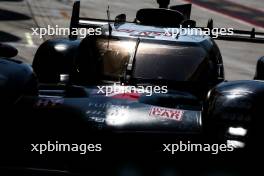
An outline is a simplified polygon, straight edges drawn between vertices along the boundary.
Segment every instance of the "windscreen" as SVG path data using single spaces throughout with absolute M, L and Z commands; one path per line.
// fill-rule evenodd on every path
M 183 45 L 169 45 L 150 42 L 141 42 L 138 47 L 136 56 L 135 61 L 134 72 L 133 77 L 137 78 L 148 79 L 161 79 L 173 81 L 198 81 L 207 80 L 209 76 L 210 66 L 210 61 L 206 56 L 206 52 L 203 48 L 199 46 Z
M 113 39 L 109 40 L 106 38 L 99 38 L 97 42 L 98 48 L 99 48 L 100 56 L 99 60 L 101 73 L 104 79 L 111 80 L 120 80 L 126 73 L 127 68 L 129 61 L 133 58 L 135 50 L 136 45 L 136 41 L 135 40 Z

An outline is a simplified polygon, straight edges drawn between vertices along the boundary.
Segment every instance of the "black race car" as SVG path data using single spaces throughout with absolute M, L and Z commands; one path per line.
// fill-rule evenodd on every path
M 6 129 L 21 129 L 14 136 L 26 133 L 26 137 L 31 136 L 32 130 L 40 136 L 56 136 L 54 130 L 64 137 L 77 132 L 85 136 L 91 134 L 101 133 L 107 136 L 111 134 L 126 135 L 136 135 L 136 141 L 143 136 L 154 140 L 170 136 L 174 139 L 199 139 L 212 142 L 228 143 L 241 149 L 254 141 L 255 137 L 259 137 L 259 122 L 262 117 L 264 94 L 264 63 L 263 56 L 259 59 L 254 80 L 234 81 L 225 81 L 224 70 L 221 54 L 217 45 L 212 37 L 203 35 L 179 35 L 172 37 L 164 28 L 177 29 L 181 24 L 185 28 L 197 28 L 194 21 L 190 19 L 190 13 L 191 5 L 184 5 L 168 7 L 168 3 L 161 2 L 161 8 L 153 9 L 139 9 L 135 21 L 127 23 L 125 14 L 118 15 L 114 20 L 87 19 L 79 17 L 80 2 L 78 1 L 74 4 L 70 28 L 99 28 L 103 31 L 101 36 L 88 36 L 82 40 L 71 34 L 68 39 L 54 39 L 44 42 L 38 49 L 33 61 L 32 67 L 11 58 L 18 52 L 12 47 L 4 45 L 0 46 L 1 57 L 0 62 L 0 102 L 2 109 L 8 114 L 3 118 L 2 129 L 6 134 Z M 219 36 L 218 39 L 227 40 L 264 43 L 263 33 L 253 31 L 234 30 L 234 36 Z M 213 29 L 213 21 L 209 20 L 207 28 Z

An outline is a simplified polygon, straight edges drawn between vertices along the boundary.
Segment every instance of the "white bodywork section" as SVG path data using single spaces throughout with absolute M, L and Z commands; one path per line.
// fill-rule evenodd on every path
M 164 28 L 151 26 L 147 26 L 131 23 L 127 23 L 116 26 L 113 24 L 111 24 L 112 30 L 112 36 L 123 37 L 139 38 L 143 38 L 157 40 L 175 41 L 186 42 L 198 43 L 203 41 L 206 40 L 210 39 L 210 37 L 205 35 L 201 35 L 193 34 L 188 33 L 180 32 L 178 36 L 176 35 L 180 30 L 180 28 Z M 104 24 L 103 29 L 105 31 L 105 35 L 109 35 L 108 26 L 109 25 L 105 25 Z M 196 30 L 193 28 L 189 28 L 189 30 Z

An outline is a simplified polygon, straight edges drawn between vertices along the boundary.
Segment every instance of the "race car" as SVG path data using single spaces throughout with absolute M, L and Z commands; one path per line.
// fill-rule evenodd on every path
M 190 19 L 191 4 L 168 7 L 169 2 L 159 1 L 161 8 L 153 9 L 139 9 L 134 22 L 127 22 L 125 13 L 118 15 L 114 20 L 108 19 L 104 20 L 79 17 L 80 1 L 74 2 L 70 30 L 78 28 L 101 29 L 103 35 L 93 36 L 88 36 L 83 39 L 71 34 L 68 39 L 52 39 L 45 42 L 38 48 L 31 66 L 10 58 L 16 55 L 17 51 L 12 46 L 0 45 L 1 56 L 0 65 L 0 84 L 1 106 L 13 118 L 5 118 L 2 130 L 10 125 L 23 131 L 30 129 L 52 135 L 49 131 L 54 128 L 65 129 L 62 135 L 66 136 L 74 130 L 82 129 L 83 134 L 95 132 L 104 132 L 118 134 L 134 134 L 145 136 L 170 136 L 180 138 L 200 138 L 218 142 L 231 144 L 241 149 L 260 135 L 259 123 L 263 107 L 264 93 L 264 63 L 264 57 L 260 57 L 257 66 L 254 80 L 232 81 L 226 81 L 224 75 L 224 68 L 220 50 L 212 37 L 204 35 L 178 35 L 174 37 L 166 29 L 178 29 L 181 25 L 185 28 L 196 28 L 196 22 Z M 236 41 L 264 43 L 263 34 L 254 30 L 248 31 L 234 30 L 234 36 L 219 36 L 218 39 Z M 213 29 L 213 21 L 209 20 L 207 28 Z

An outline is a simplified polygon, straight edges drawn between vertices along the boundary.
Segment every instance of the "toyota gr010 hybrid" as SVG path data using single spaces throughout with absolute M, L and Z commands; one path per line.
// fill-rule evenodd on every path
M 191 5 L 184 5 L 168 7 L 161 3 L 161 8 L 153 9 L 140 9 L 133 22 L 126 22 L 126 14 L 120 14 L 113 20 L 109 19 L 105 20 L 79 17 L 80 1 L 74 4 L 70 28 L 100 28 L 103 35 L 95 36 L 90 36 L 80 39 L 74 35 L 70 35 L 68 39 L 54 39 L 46 41 L 38 48 L 31 66 L 11 58 L 17 54 L 14 48 L 2 44 L 0 48 L 1 53 L 0 66 L 0 101 L 3 112 L 3 129 L 17 129 L 16 135 L 29 131 L 26 136 L 34 130 L 38 136 L 45 135 L 54 136 L 53 130 L 57 130 L 60 135 L 65 136 L 81 131 L 79 135 L 88 135 L 92 133 L 115 134 L 134 134 L 138 137 L 136 141 L 142 136 L 151 136 L 156 140 L 158 136 L 166 137 L 171 136 L 175 139 L 195 138 L 222 143 L 232 143 L 239 147 L 243 147 L 260 135 L 259 127 L 262 114 L 264 95 L 264 66 L 264 58 L 260 57 L 258 61 L 254 80 L 232 81 L 225 81 L 223 62 L 219 48 L 212 37 L 203 35 L 179 35 L 172 37 L 165 29 L 196 28 L 196 22 L 190 19 L 190 13 Z M 263 33 L 253 31 L 234 30 L 234 36 L 221 36 L 217 39 L 236 41 L 263 43 Z M 213 21 L 209 19 L 208 26 L 209 30 L 213 28 Z

